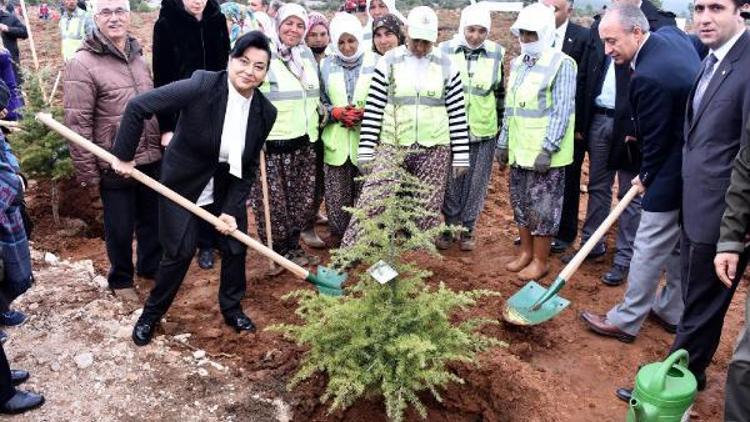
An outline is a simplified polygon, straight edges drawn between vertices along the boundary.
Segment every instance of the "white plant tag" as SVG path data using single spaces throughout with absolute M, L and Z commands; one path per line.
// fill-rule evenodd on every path
M 397 277 L 398 273 L 388 264 L 384 261 L 380 260 L 372 266 L 367 270 L 370 275 L 377 281 L 381 284 L 385 284 Z

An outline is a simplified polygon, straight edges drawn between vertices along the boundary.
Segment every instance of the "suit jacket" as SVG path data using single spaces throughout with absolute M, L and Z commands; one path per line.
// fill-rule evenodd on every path
M 589 33 L 589 29 L 569 21 L 563 40 L 562 52 L 573 58 L 580 70 L 588 42 L 590 37 Z M 579 115 L 583 112 L 581 109 L 583 103 L 584 95 L 584 91 L 576 91 L 576 114 Z M 577 78 L 579 86 L 581 82 L 581 74 L 579 70 Z M 576 132 L 579 128 L 578 120 L 576 120 Z
M 580 106 L 577 105 L 576 126 L 576 131 L 587 137 L 593 117 L 595 105 L 595 98 L 599 95 L 602 83 L 607 70 L 607 63 L 603 43 L 599 36 L 598 29 L 600 18 L 597 14 L 591 27 L 586 50 L 582 63 L 579 67 L 579 83 L 576 91 L 583 93 Z M 630 113 L 627 108 L 628 76 L 627 66 L 616 66 L 616 75 L 617 95 L 615 103 L 615 107 L 619 109 L 615 119 L 615 126 L 613 134 L 613 148 L 610 155 L 610 166 L 616 168 L 622 166 L 621 161 L 627 161 L 628 152 L 624 143 L 625 135 L 633 133 Z M 652 32 L 664 26 L 676 26 L 674 14 L 659 10 L 647 0 L 643 0 L 641 8 L 649 21 Z M 635 147 L 630 153 L 633 158 L 630 168 L 637 170 L 639 163 L 639 148 Z
M 686 102 L 696 76 L 700 68 L 700 60 L 688 36 L 676 27 L 666 27 L 652 33 L 642 46 L 636 58 L 635 69 L 631 77 L 629 87 L 629 102 L 633 117 L 635 134 L 641 142 L 642 150 L 642 160 L 640 172 L 640 178 L 646 189 L 642 202 L 643 209 L 652 212 L 662 212 L 676 210 L 681 207 L 681 171 L 685 110 Z
M 247 215 L 245 203 L 258 167 L 260 151 L 276 119 L 276 109 L 259 90 L 255 90 L 249 110 L 244 152 L 242 158 L 242 179 L 228 173 L 228 166 L 218 162 L 222 131 L 228 96 L 227 71 L 213 72 L 198 70 L 190 78 L 178 81 L 150 91 L 133 98 L 127 105 L 112 151 L 120 160 L 129 161 L 133 159 L 144 121 L 156 113 L 165 112 L 179 112 L 180 116 L 172 139 L 162 161 L 161 183 L 172 189 L 192 202 L 196 202 L 209 180 L 214 176 L 214 202 L 222 212 L 231 215 L 236 219 L 240 230 L 247 231 Z M 159 227 L 162 246 L 169 255 L 176 256 L 186 252 L 182 241 L 188 226 L 191 214 L 175 203 L 161 196 L 159 211 Z M 229 244 L 231 252 L 240 251 L 245 247 L 231 238 Z
M 729 186 L 733 162 L 741 146 L 747 145 L 750 135 L 746 129 L 750 120 L 750 80 L 745 72 L 750 68 L 750 35 L 746 31 L 737 41 L 715 70 L 698 109 L 694 110 L 692 106 L 694 93 L 700 74 L 696 79 L 687 102 L 685 124 L 685 145 L 683 151 L 683 219 L 685 232 L 692 242 L 714 244 L 718 241 L 721 220 L 725 207 L 725 194 Z

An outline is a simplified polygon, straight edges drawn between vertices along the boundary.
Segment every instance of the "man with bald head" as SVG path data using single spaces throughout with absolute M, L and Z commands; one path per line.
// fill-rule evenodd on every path
M 627 64 L 632 72 L 628 93 L 629 103 L 633 118 L 634 136 L 641 142 L 642 158 L 640 172 L 630 181 L 642 195 L 642 214 L 635 237 L 626 293 L 623 301 L 614 307 L 605 315 L 584 311 L 580 316 L 588 327 L 597 334 L 615 338 L 624 342 L 632 342 L 649 314 L 667 330 L 673 332 L 681 317 L 684 305 L 681 290 L 679 240 L 680 234 L 679 220 L 681 204 L 681 170 L 685 107 L 694 80 L 700 68 L 700 60 L 688 36 L 677 28 L 667 27 L 653 33 L 649 31 L 649 21 L 636 5 L 619 4 L 608 10 L 598 28 L 607 55 L 618 65 Z M 661 272 L 666 272 L 667 284 L 657 296 Z

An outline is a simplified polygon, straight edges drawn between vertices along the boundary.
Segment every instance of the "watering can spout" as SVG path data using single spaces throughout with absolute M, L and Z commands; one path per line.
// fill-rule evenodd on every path
M 637 399 L 631 398 L 629 405 L 632 411 L 632 413 L 635 417 L 633 422 L 646 422 L 649 420 L 647 416 L 646 412 L 644 408 Z

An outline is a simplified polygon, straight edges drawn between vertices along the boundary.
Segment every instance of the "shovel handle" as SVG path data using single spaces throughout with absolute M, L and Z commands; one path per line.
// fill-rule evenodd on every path
M 215 216 L 164 185 L 135 169 L 131 175 L 132 178 L 140 182 L 176 203 L 211 224 L 217 226 L 224 223 Z M 84 148 L 103 160 L 111 164 L 118 159 L 109 152 L 91 142 L 57 121 L 49 113 L 36 113 L 36 119 L 78 146 Z M 302 267 L 292 262 L 256 240 L 239 230 L 235 230 L 228 235 L 277 263 L 301 279 L 306 280 L 310 273 Z
M 632 186 L 625 195 L 592 235 L 579 250 L 573 258 L 564 268 L 559 275 L 557 279 L 567 280 L 575 273 L 596 244 L 606 233 L 609 229 L 619 217 L 635 196 L 638 195 L 638 187 Z
M 259 160 L 261 183 L 262 197 L 264 216 L 266 238 L 267 240 L 267 246 L 269 249 L 273 249 L 272 231 L 271 224 L 270 207 L 269 192 L 267 178 L 266 165 L 265 152 L 261 149 Z M 271 270 L 274 270 L 274 261 L 272 260 L 269 262 Z

